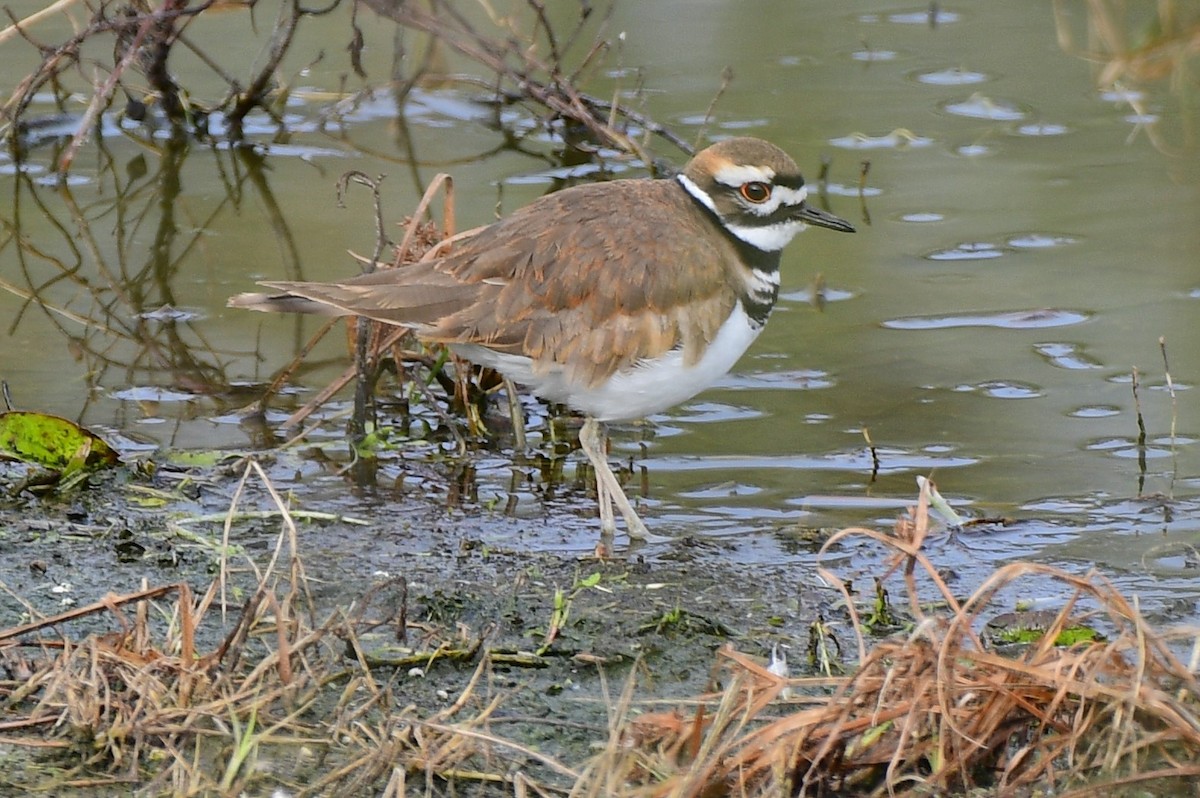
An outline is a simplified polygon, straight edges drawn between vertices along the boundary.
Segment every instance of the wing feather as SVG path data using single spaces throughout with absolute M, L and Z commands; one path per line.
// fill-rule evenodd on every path
M 711 221 L 674 181 L 627 180 L 576 187 L 548 195 L 477 233 L 444 258 L 382 271 L 336 283 L 269 282 L 264 285 L 388 323 L 411 327 L 427 340 L 450 344 L 474 344 L 532 359 L 534 371 L 567 369 L 571 378 L 593 386 L 616 371 L 682 346 L 686 359 L 695 361 L 733 308 L 737 297 L 731 279 L 732 247 L 722 239 L 713 245 Z

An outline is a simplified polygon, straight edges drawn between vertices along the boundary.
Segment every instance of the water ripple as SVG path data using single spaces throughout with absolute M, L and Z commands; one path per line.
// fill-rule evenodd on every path
M 1107 102 L 1118 103 L 1130 103 L 1144 100 L 1146 96 L 1144 92 L 1137 90 L 1118 87 L 1111 88 L 1099 91 L 1098 96 L 1103 100 Z
M 191 394 L 177 391 L 161 387 L 153 386 L 136 386 L 112 392 L 112 397 L 122 401 L 145 402 L 187 402 L 197 398 Z
M 1085 450 L 1092 451 L 1105 452 L 1122 459 L 1160 459 L 1172 457 L 1177 447 L 1193 445 L 1196 441 L 1194 437 L 1176 435 L 1173 439 L 1168 436 L 1160 436 L 1147 440 L 1144 445 L 1139 445 L 1135 439 L 1127 437 L 1106 437 L 1093 440 L 1085 445 Z
M 990 147 L 986 145 L 977 143 L 962 145 L 956 148 L 955 152 L 960 155 L 968 157 L 979 157 L 992 154 L 995 151 Z
M 770 124 L 770 120 L 763 118 L 753 118 L 751 119 L 737 119 L 725 121 L 718 124 L 719 128 L 725 130 L 743 130 L 766 127 Z
M 858 292 L 840 288 L 825 286 L 820 291 L 822 302 L 837 302 L 850 300 L 858 296 Z M 813 303 L 817 300 L 811 287 L 796 291 L 779 294 L 779 300 L 791 302 Z
M 1151 125 L 1159 121 L 1159 117 L 1157 114 L 1149 113 L 1135 113 L 1124 117 L 1125 121 L 1137 125 Z
M 894 60 L 898 57 L 897 51 L 878 49 L 864 49 L 852 52 L 850 56 L 853 60 L 865 62 L 889 61 Z
M 1055 123 L 1032 123 L 1019 126 L 1016 132 L 1021 135 L 1035 137 L 1047 137 L 1064 135 L 1070 132 L 1070 128 L 1066 125 Z
M 716 383 L 717 387 L 735 390 L 760 390 L 765 389 L 782 390 L 808 390 L 829 388 L 834 384 L 829 375 L 824 371 L 802 369 L 770 372 L 759 372 L 739 374 L 728 374 Z
M 973 384 L 958 385 L 953 389 L 957 392 L 968 393 L 980 393 L 991 398 L 1006 399 L 1026 399 L 1042 397 L 1044 393 L 1039 387 L 1029 384 L 1015 381 L 991 380 Z
M 1121 411 L 1118 407 L 1107 405 L 1084 405 L 1067 414 L 1071 417 L 1088 419 L 1095 418 L 1104 418 L 1119 415 Z
M 916 72 L 910 76 L 918 82 L 940 86 L 956 86 L 976 84 L 987 81 L 991 78 L 984 73 L 955 68 Z
M 935 250 L 924 255 L 927 260 L 940 261 L 982 260 L 1001 257 L 1004 253 L 1003 249 L 990 242 L 962 242 L 951 248 Z
M 504 178 L 502 182 L 508 185 L 527 185 L 550 184 L 564 180 L 576 179 L 600 172 L 607 168 L 596 163 L 586 163 L 570 166 L 553 168 L 531 173 L 512 175 Z M 626 167 L 615 163 L 612 171 L 624 171 Z
M 645 465 L 653 471 L 680 472 L 714 471 L 729 473 L 750 469 L 793 469 L 811 471 L 831 471 L 844 470 L 870 473 L 875 468 L 870 453 L 862 448 L 846 452 L 832 452 L 821 455 L 716 455 L 694 456 L 652 456 L 638 461 L 638 465 Z M 932 470 L 969 467 L 980 461 L 970 457 L 930 456 L 905 452 L 894 452 L 881 449 L 878 453 L 880 462 L 879 473 L 888 474 L 912 472 L 925 474 Z
M 1050 364 L 1060 368 L 1072 370 L 1084 370 L 1101 368 L 1101 364 L 1082 353 L 1079 345 L 1074 343 L 1064 343 L 1046 342 L 1034 345 L 1034 350 L 1046 359 Z
M 1035 329 L 1065 326 L 1081 323 L 1089 318 L 1090 314 L 1078 311 L 1059 309 L 1042 309 L 990 313 L 903 317 L 882 322 L 885 328 L 907 330 L 927 330 L 966 327 L 991 327 L 1009 329 Z
M 724 422 L 762 417 L 766 413 L 754 408 L 733 405 L 717 402 L 707 401 L 686 404 L 671 416 L 672 422 L 702 423 Z
M 1014 248 L 1025 249 L 1037 249 L 1057 247 L 1076 243 L 1077 239 L 1071 236 L 1055 234 L 1034 232 L 1014 235 L 1006 239 L 1006 244 Z
M 960 13 L 939 8 L 935 5 L 910 10 L 893 12 L 885 14 L 873 13 L 866 13 L 858 15 L 858 21 L 864 23 L 877 23 L 883 21 L 895 24 L 908 25 L 927 25 L 931 27 L 959 22 L 963 17 Z
M 953 115 L 976 119 L 982 119 L 992 121 L 1017 121 L 1025 119 L 1029 113 L 1014 102 L 993 99 L 978 93 L 965 100 L 946 103 L 942 105 L 943 110 Z
M 722 499 L 751 496 L 758 494 L 764 491 L 761 487 L 733 481 L 728 481 L 719 484 L 709 485 L 696 489 L 680 492 L 678 496 L 696 499 Z
M 878 136 L 873 136 L 859 132 L 851 133 L 828 141 L 831 145 L 845 149 L 857 150 L 917 148 L 929 146 L 935 142 L 932 138 L 924 137 L 904 128 L 899 128 L 888 133 Z
M 831 196 L 866 197 L 874 197 L 882 194 L 882 189 L 877 187 L 865 186 L 860 188 L 858 185 L 848 185 L 830 182 L 824 188 L 823 193 Z

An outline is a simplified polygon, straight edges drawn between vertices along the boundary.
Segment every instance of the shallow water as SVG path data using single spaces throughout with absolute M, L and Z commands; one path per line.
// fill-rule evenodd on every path
M 958 512 L 1016 522 L 961 535 L 938 553 L 960 571 L 1024 556 L 1079 567 L 1095 562 L 1126 577 L 1147 600 L 1196 596 L 1188 554 L 1196 542 L 1200 469 L 1195 384 L 1200 377 L 1200 226 L 1200 162 L 1195 135 L 1197 96 L 1169 73 L 1097 83 L 1110 64 L 1095 24 L 1100 5 L 998 3 L 939 7 L 935 25 L 924 7 L 873 3 L 743 5 L 681 0 L 619 5 L 606 32 L 624 38 L 588 90 L 603 97 L 617 92 L 686 138 L 752 134 L 791 151 L 813 179 L 829 157 L 828 206 L 860 228 L 853 237 L 811 229 L 785 252 L 783 298 L 761 339 L 721 384 L 643 426 L 617 429 L 614 451 L 648 468 L 647 518 L 655 532 L 736 540 L 729 556 L 764 562 L 811 559 L 805 529 L 889 523 L 916 493 L 915 476 L 931 474 Z M 260 279 L 326 279 L 354 272 L 347 250 L 369 253 L 375 239 L 368 191 L 351 190 L 345 209 L 337 208 L 334 181 L 348 169 L 381 176 L 385 216 L 403 217 L 438 170 L 455 174 L 459 220 L 465 228 L 520 206 L 571 173 L 543 156 L 555 142 L 524 109 L 505 111 L 509 126 L 532 130 L 520 152 L 503 148 L 469 89 L 419 88 L 401 113 L 386 89 L 392 39 L 387 25 L 368 25 L 368 69 L 376 92 L 332 125 L 334 91 L 346 71 L 346 17 L 334 14 L 295 49 L 285 137 L 264 116 L 252 130 L 255 151 L 171 143 L 139 126 L 106 125 L 102 141 L 84 147 L 65 186 L 49 174 L 72 120 L 48 128 L 21 168 L 0 155 L 0 318 L 4 318 L 0 371 L 19 406 L 57 412 L 107 433 L 128 453 L 171 448 L 243 448 L 261 441 L 232 411 L 254 397 L 236 386 L 267 380 L 297 352 L 318 323 L 228 310 L 224 300 Z M 511 519 L 496 515 L 487 533 L 528 546 L 588 550 L 596 533 L 579 494 L 544 500 L 519 485 Z M 476 456 L 472 506 L 482 513 L 515 491 L 509 441 Z M 300 401 L 345 369 L 344 347 L 335 335 L 317 349 L 281 404 Z M 228 12 L 197 22 L 189 35 L 208 43 L 248 35 L 244 17 Z M 434 496 L 450 495 L 451 470 L 438 457 L 414 469 Z M 28 44 L 0 45 L 3 74 L 22 74 L 36 61 Z M 323 496 L 344 488 L 313 470 L 297 482 Z M 1132 373 L 1136 369 L 1148 442 L 1139 449 Z M 702 123 L 728 64 L 734 76 L 707 127 Z M 659 140 L 654 153 L 680 163 L 685 156 Z M 818 275 L 825 281 L 823 310 L 810 299 Z M 326 46 L 325 60 L 306 67 L 318 42 Z M 1117 27 L 1142 32 L 1148 20 L 1134 18 Z M 864 429 L 878 449 L 874 476 Z M 871 162 L 862 192 L 858 186 L 861 161 Z M 1160 337 L 1169 355 L 1171 383 L 1166 379 Z

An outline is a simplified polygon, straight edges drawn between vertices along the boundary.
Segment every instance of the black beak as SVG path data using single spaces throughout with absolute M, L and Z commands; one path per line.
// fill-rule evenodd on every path
M 842 232 L 857 232 L 851 224 L 837 216 L 816 208 L 806 202 L 797 209 L 794 216 L 805 223 Z

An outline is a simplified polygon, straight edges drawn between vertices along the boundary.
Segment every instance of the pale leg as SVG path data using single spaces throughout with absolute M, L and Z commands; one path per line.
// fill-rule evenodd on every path
M 581 429 L 579 438 L 581 447 L 591 463 L 596 474 L 598 498 L 600 509 L 602 540 L 610 540 L 615 532 L 614 505 L 619 509 L 625 521 L 630 539 L 642 541 L 652 538 L 621 487 L 607 460 L 606 438 L 602 424 L 589 416 Z

